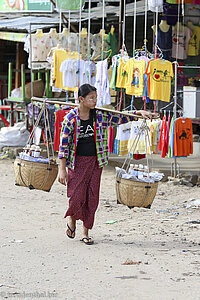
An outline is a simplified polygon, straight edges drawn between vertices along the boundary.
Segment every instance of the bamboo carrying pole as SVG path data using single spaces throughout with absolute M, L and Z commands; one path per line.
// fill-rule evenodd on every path
M 65 105 L 76 107 L 80 104 L 65 102 L 63 102 L 58 100 L 58 101 L 54 99 L 55 100 L 49 100 L 44 98 L 44 99 L 36 97 L 31 97 L 32 101 L 41 102 L 43 103 L 44 102 L 54 105 L 54 104 Z M 95 108 L 102 111 L 114 113 L 126 116 L 135 116 L 133 117 L 140 119 L 138 118 L 143 119 L 143 117 L 142 116 L 138 116 L 134 114 L 131 113 L 123 112 L 116 110 L 109 109 L 100 107 L 97 107 Z M 57 99 L 59 99 L 58 97 Z

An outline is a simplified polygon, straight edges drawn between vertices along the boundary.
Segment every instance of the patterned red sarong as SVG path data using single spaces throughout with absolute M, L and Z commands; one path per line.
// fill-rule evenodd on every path
M 99 197 L 100 183 L 102 171 L 103 168 L 99 168 L 97 162 L 96 156 L 76 156 L 75 166 L 75 170 L 68 169 L 67 197 L 69 197 L 69 207 L 64 217 L 71 216 L 77 220 L 82 220 L 85 227 L 89 229 L 93 228 L 95 213 L 97 209 L 99 201 Z

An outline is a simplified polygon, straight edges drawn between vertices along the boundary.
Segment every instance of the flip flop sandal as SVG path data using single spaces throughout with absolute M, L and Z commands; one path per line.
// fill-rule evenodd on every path
M 80 241 L 87 245 L 93 245 L 94 243 L 94 241 L 90 238 L 85 237 L 81 239 L 80 240 Z
M 75 234 L 76 226 L 73 231 L 67 223 L 67 226 L 71 233 L 71 234 L 70 236 L 67 232 L 66 230 L 66 234 L 69 238 L 74 239 L 75 237 L 76 236 L 72 236 L 73 234 L 74 232 Z

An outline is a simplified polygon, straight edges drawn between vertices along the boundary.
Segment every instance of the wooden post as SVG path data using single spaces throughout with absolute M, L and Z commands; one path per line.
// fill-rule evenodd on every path
M 8 97 L 11 97 L 12 83 L 12 63 L 9 63 L 8 72 Z
M 16 68 L 18 71 L 21 67 L 21 63 L 22 64 L 24 60 L 24 56 L 23 43 L 18 42 L 16 46 Z M 17 88 L 21 86 L 21 81 L 20 72 L 15 72 L 15 88 Z

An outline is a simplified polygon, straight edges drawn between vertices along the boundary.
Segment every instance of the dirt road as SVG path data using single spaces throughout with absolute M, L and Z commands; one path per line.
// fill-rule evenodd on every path
M 1 160 L 0 165 L 0 196 L 1 220 L 0 257 L 1 261 L 0 274 L 0 298 L 5 299 L 13 298 L 26 299 L 56 299 L 79 300 L 85 299 L 100 300 L 186 300 L 200 300 L 200 225 L 186 222 L 200 220 L 199 209 L 185 208 L 190 198 L 200 199 L 200 188 L 192 187 L 175 186 L 169 182 L 160 184 L 158 193 L 150 210 L 138 208 L 130 209 L 125 206 L 117 205 L 115 191 L 115 173 L 113 168 L 107 166 L 103 172 L 99 207 L 96 216 L 96 223 L 90 235 L 96 240 L 93 246 L 84 245 L 79 240 L 81 229 L 81 221 L 77 225 L 76 239 L 71 240 L 65 236 L 65 227 L 66 221 L 63 217 L 67 206 L 65 187 L 56 182 L 50 193 L 14 186 L 13 164 L 12 160 Z M 117 221 L 107 225 L 106 221 Z

